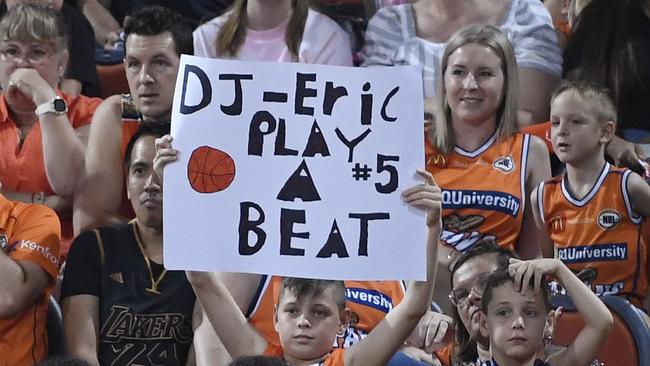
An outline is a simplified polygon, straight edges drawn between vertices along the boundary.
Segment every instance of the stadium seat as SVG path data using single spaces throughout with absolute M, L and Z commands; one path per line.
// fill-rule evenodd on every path
M 612 296 L 600 297 L 614 315 L 614 325 L 612 330 L 598 354 L 597 359 L 606 365 L 645 366 L 649 365 L 650 359 L 650 327 L 647 316 L 622 297 Z M 566 296 L 553 296 L 552 300 L 554 307 L 563 306 L 564 310 L 556 326 L 553 344 L 559 346 L 567 346 L 572 343 L 576 336 L 584 326 L 584 322 L 570 298 Z
M 48 356 L 62 355 L 66 354 L 62 316 L 61 309 L 56 300 L 51 296 L 49 301 L 46 326 L 48 343 Z
M 126 77 L 123 63 L 119 63 L 112 65 L 96 65 L 97 72 L 101 91 L 101 97 L 105 99 L 111 95 L 129 93 L 129 89 Z

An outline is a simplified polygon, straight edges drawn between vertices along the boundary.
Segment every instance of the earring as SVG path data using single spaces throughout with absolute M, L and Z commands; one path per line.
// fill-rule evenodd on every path
M 553 340 L 553 335 L 548 334 L 550 335 L 545 335 L 544 338 L 544 343 L 549 344 L 551 344 Z

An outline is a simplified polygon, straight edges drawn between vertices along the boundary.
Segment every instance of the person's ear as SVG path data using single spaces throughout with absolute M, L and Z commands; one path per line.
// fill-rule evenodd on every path
M 544 330 L 544 339 L 549 341 L 552 340 L 556 329 L 557 329 L 557 325 L 562 313 L 563 307 L 559 307 L 555 310 L 550 310 L 547 316 L 546 320 L 546 324 Z
M 481 310 L 478 312 L 479 322 L 479 330 L 481 334 L 484 338 L 489 339 L 489 331 L 487 323 L 487 317 L 485 313 Z
M 274 327 L 275 331 L 279 333 L 278 318 L 278 309 L 277 305 L 274 305 L 273 312 L 273 319 Z
M 612 121 L 608 121 L 602 124 L 601 129 L 600 136 L 599 140 L 601 144 L 605 144 L 609 142 L 613 137 L 615 133 L 615 123 Z

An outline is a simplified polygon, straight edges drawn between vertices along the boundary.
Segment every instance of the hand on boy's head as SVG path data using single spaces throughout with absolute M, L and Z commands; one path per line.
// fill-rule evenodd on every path
M 165 135 L 155 140 L 155 144 L 156 152 L 153 163 L 154 171 L 162 181 L 163 175 L 164 167 L 168 164 L 177 160 L 178 158 L 178 151 L 172 148 L 171 141 L 172 143 L 173 137 L 170 135 Z
M 548 258 L 528 260 L 526 261 L 511 258 L 508 270 L 511 277 L 513 277 L 514 283 L 514 289 L 524 295 L 525 295 L 528 289 L 531 278 L 534 280 L 534 289 L 535 293 L 539 293 L 542 280 L 544 275 L 549 274 L 554 274 L 557 272 L 558 266 L 557 260 Z
M 408 203 L 414 206 L 422 208 L 427 210 L 427 225 L 431 226 L 439 224 L 442 207 L 442 194 L 432 175 L 428 171 L 422 170 L 417 170 L 418 175 L 424 178 L 425 182 L 417 185 L 405 190 L 402 194 L 403 199 Z

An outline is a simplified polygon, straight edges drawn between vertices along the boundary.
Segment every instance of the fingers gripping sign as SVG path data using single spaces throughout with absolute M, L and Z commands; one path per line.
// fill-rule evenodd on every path
M 421 170 L 417 169 L 417 174 L 426 180 L 424 183 L 405 190 L 402 194 L 403 199 L 408 203 L 414 206 L 422 208 L 427 210 L 427 226 L 440 225 L 442 205 L 442 196 L 440 188 L 436 183 L 431 173 L 425 170 Z
M 155 155 L 153 164 L 154 170 L 156 174 L 162 183 L 164 167 L 170 163 L 175 162 L 178 158 L 178 151 L 172 148 L 171 144 L 173 139 L 172 135 L 166 135 L 162 137 L 155 140 L 156 155 Z

